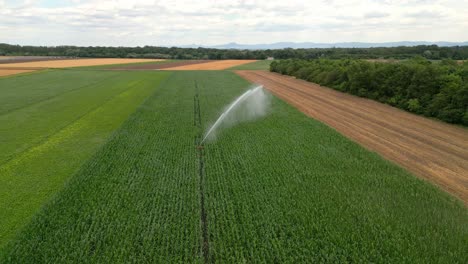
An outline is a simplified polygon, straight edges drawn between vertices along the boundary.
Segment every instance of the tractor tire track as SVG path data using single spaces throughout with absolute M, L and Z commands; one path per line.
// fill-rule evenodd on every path
M 202 137 L 203 135 L 202 128 L 201 113 L 199 99 L 199 92 L 198 85 L 195 81 L 194 111 L 194 125 L 198 130 L 198 134 L 195 138 L 195 146 L 197 150 L 198 162 L 199 187 L 200 205 L 200 218 L 202 237 L 202 241 L 201 248 L 203 256 L 204 263 L 211 263 L 210 253 L 209 246 L 208 223 L 206 208 L 205 203 L 205 184 L 204 175 L 205 177 L 204 168 L 204 150 L 201 144 Z

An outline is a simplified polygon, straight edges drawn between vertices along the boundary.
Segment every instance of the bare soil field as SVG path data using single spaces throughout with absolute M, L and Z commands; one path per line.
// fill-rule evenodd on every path
M 112 68 L 112 70 L 155 70 L 171 68 L 182 66 L 186 66 L 191 65 L 213 62 L 212 60 L 188 60 L 184 61 L 177 61 L 158 64 L 142 64 L 128 65 L 120 66 L 116 68 Z
M 444 123 L 406 112 L 381 103 L 339 92 L 328 88 L 291 77 L 264 71 L 235 71 L 242 77 L 254 83 L 261 84 L 277 96 L 283 99 L 306 114 L 332 127 L 345 136 L 357 142 L 368 149 L 375 152 L 407 169 L 418 176 L 432 182 L 461 199 L 464 203 L 468 205 L 468 129 Z
M 199 63 L 195 64 L 185 65 L 174 67 L 165 68 L 164 70 L 222 70 L 227 69 L 232 67 L 249 63 L 257 61 L 255 60 L 218 60 L 216 61 L 209 61 L 205 63 Z
M 11 63 L 5 64 L 5 67 L 14 68 L 36 67 L 43 68 L 67 68 L 71 67 L 92 66 L 104 65 L 119 64 L 137 63 L 144 62 L 164 61 L 160 59 L 142 59 L 108 58 L 97 58 L 95 59 L 77 59 L 57 60 L 39 61 L 29 62 Z
M 31 72 L 36 70 L 20 69 L 1 69 L 0 67 L 0 77 L 5 76 L 7 76 L 22 73 Z

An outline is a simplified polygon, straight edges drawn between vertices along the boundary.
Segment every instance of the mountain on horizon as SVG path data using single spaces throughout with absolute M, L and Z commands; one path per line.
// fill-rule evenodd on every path
M 303 48 L 334 48 L 332 47 L 341 48 L 360 48 L 383 47 L 413 46 L 426 45 L 435 45 L 443 47 L 464 46 L 468 46 L 468 41 L 462 42 L 456 42 L 438 41 L 434 42 L 424 41 L 401 41 L 399 42 L 385 42 L 379 43 L 357 42 L 349 42 L 327 43 L 301 42 L 281 42 L 266 44 L 239 44 L 235 42 L 228 43 L 226 44 L 209 46 L 192 44 L 193 45 L 180 46 L 183 48 L 196 48 L 201 47 L 205 48 L 226 49 L 239 49 L 254 50 L 277 49 L 292 48 L 296 49 Z

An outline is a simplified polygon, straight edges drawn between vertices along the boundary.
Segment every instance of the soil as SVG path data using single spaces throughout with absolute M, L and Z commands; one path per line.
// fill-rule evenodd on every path
M 343 93 L 312 83 L 279 74 L 263 71 L 235 71 L 242 77 L 254 83 L 261 84 L 277 96 L 283 99 L 307 115 L 324 123 L 335 129 L 342 134 L 365 147 L 398 164 L 421 178 L 426 179 L 459 198 L 468 205 L 468 129 L 409 113 L 375 101 Z

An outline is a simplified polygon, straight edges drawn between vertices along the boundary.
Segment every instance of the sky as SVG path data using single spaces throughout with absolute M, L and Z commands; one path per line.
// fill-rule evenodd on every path
M 60 45 L 95 46 L 151 46 L 215 45 L 233 42 L 245 44 L 259 44 L 279 42 L 315 42 L 319 43 L 358 42 L 431 41 L 448 41 L 459 42 L 468 40 L 468 0 L 348 0 L 344 1 L 330 0 L 279 0 L 256 1 L 242 0 L 217 1 L 211 0 L 188 1 L 184 0 L 161 1 L 157 0 L 112 1 L 82 0 L 0 0 L 0 43 L 55 46 Z

